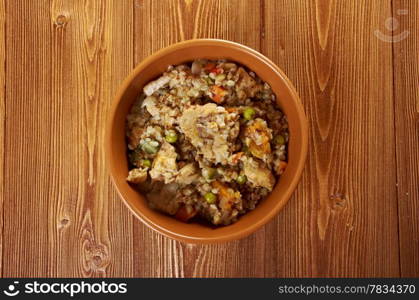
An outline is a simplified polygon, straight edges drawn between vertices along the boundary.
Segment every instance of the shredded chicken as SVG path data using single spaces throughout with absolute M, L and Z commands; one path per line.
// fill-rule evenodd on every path
M 147 110 L 153 117 L 159 115 L 160 112 L 158 107 L 156 105 L 157 100 L 156 97 L 152 96 L 149 96 L 145 98 L 142 104 L 143 107 L 146 107 Z
M 232 150 L 232 146 L 238 134 L 238 114 L 227 112 L 224 107 L 218 106 L 212 102 L 202 106 L 192 106 L 184 111 L 179 121 L 180 128 L 185 135 L 190 141 L 192 145 L 196 147 L 199 153 L 203 155 L 208 161 L 215 163 L 227 164 Z
M 153 163 L 152 168 L 150 172 L 150 177 L 154 180 L 164 181 L 166 184 L 174 181 L 175 177 L 178 174 L 176 161 L 177 155 L 174 147 L 168 143 L 164 142 L 156 156 Z
M 258 186 L 266 188 L 271 191 L 275 183 L 275 179 L 273 175 L 270 170 L 265 167 L 263 163 L 259 162 L 252 158 L 248 157 L 244 157 L 242 158 L 244 169 L 243 167 L 244 173 L 249 181 L 254 186 Z
M 147 180 L 147 172 L 148 168 L 136 168 L 131 170 L 130 170 L 128 175 L 127 180 L 128 181 L 135 184 L 141 183 Z
M 156 80 L 152 81 L 145 86 L 144 86 L 143 90 L 146 95 L 147 96 L 151 96 L 154 92 L 163 87 L 170 82 L 171 78 L 169 76 L 165 75 L 163 76 L 162 76 Z
M 179 172 L 176 178 L 176 182 L 183 185 L 187 185 L 197 181 L 200 175 L 194 163 L 190 163 L 188 164 L 187 164 L 179 170 Z

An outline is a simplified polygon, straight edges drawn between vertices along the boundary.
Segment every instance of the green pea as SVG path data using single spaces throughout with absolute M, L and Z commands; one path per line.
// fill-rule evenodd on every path
M 144 142 L 146 143 L 143 143 L 141 147 L 143 151 L 149 154 L 153 154 L 157 153 L 158 149 L 159 148 L 152 145 L 148 142 Z
M 225 79 L 226 77 L 226 75 L 224 74 L 218 74 L 215 78 L 216 81 L 221 81 Z
M 207 203 L 211 204 L 215 203 L 216 199 L 216 195 L 214 193 L 210 192 L 209 192 L 205 194 L 204 197 L 207 202 Z
M 284 145 L 285 143 L 285 139 L 282 135 L 278 135 L 277 137 L 276 135 L 275 142 L 276 144 L 280 145 Z
M 256 112 L 253 108 L 249 107 L 247 107 L 243 112 L 243 116 L 245 120 L 252 120 L 254 117 L 256 113 Z
M 178 140 L 178 136 L 175 130 L 168 130 L 166 133 L 165 137 L 166 141 L 172 144 L 176 142 Z
M 218 171 L 214 168 L 207 168 L 205 174 L 206 172 L 206 176 L 205 176 L 206 178 L 211 180 L 212 179 L 216 176 L 217 172 Z
M 247 180 L 247 179 L 246 175 L 240 175 L 236 178 L 236 182 L 239 184 L 244 184 Z
M 204 79 L 208 85 L 213 85 L 214 83 L 214 81 L 208 76 L 204 78 Z
M 141 161 L 141 165 L 144 167 L 146 167 L 150 168 L 151 166 L 151 161 L 148 159 L 144 159 Z

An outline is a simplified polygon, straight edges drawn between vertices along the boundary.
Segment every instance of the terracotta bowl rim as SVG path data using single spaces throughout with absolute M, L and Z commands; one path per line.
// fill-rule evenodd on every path
M 247 46 L 231 41 L 220 39 L 210 39 L 193 39 L 175 43 L 157 51 L 146 58 L 139 63 L 122 82 L 111 104 L 108 115 L 105 138 L 105 155 L 106 165 L 114 186 L 123 202 L 135 216 L 150 228 L 165 236 L 181 241 L 189 243 L 204 244 L 226 242 L 243 238 L 251 234 L 275 217 L 288 201 L 299 183 L 307 157 L 308 149 L 308 124 L 301 101 L 294 86 L 282 70 L 266 56 Z M 121 191 L 119 186 L 116 181 L 115 175 L 112 171 L 111 158 L 112 134 L 111 134 L 116 113 L 119 104 L 124 94 L 130 85 L 146 66 L 169 53 L 193 46 L 219 46 L 221 45 L 232 48 L 243 50 L 269 66 L 288 88 L 294 102 L 297 113 L 297 118 L 301 128 L 301 150 L 298 163 L 290 184 L 287 186 L 286 191 L 282 196 L 284 200 L 273 206 L 269 213 L 250 226 L 246 226 L 228 234 L 212 237 L 200 237 L 190 236 L 171 231 L 150 220 L 135 209 L 130 202 Z

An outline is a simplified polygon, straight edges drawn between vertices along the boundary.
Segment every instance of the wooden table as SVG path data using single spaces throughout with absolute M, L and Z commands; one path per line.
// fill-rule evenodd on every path
M 419 276 L 419 38 L 419 0 L 218 0 L 146 1 L 136 0 L 92 1 L 0 0 L 0 135 L 2 144 L 0 148 L 1 274 L 5 277 L 61 276 L 210 277 L 381 276 Z M 203 246 L 181 244 L 153 232 L 133 217 L 118 197 L 107 174 L 103 149 L 107 112 L 118 85 L 140 61 L 158 49 L 182 40 L 203 37 L 221 38 L 239 42 L 258 50 L 277 63 L 294 83 L 301 97 L 310 123 L 309 156 L 300 184 L 284 210 L 271 222 L 248 238 L 226 244 Z

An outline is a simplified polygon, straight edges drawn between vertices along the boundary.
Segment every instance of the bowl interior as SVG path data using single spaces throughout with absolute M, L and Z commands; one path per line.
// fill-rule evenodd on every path
M 307 131 L 305 117 L 298 97 L 292 85 L 282 72 L 269 60 L 257 52 L 244 46 L 226 41 L 212 40 L 197 40 L 176 44 L 158 52 L 141 63 L 125 81 L 116 97 L 109 120 L 108 134 L 106 148 L 108 163 L 111 175 L 119 193 L 133 213 L 149 226 L 167 236 L 188 242 L 199 242 L 204 243 L 225 241 L 243 237 L 251 233 L 264 224 L 276 214 L 288 200 L 298 181 L 304 164 L 307 148 Z M 149 208 L 143 196 L 127 183 L 125 179 L 128 172 L 128 164 L 126 152 L 125 127 L 125 119 L 133 103 L 145 84 L 165 71 L 168 65 L 175 65 L 194 60 L 200 58 L 216 59 L 223 58 L 240 63 L 256 73 L 262 80 L 270 84 L 276 96 L 279 105 L 288 118 L 290 134 L 288 165 L 286 170 L 270 195 L 264 200 L 252 211 L 243 216 L 235 223 L 229 226 L 214 228 L 199 223 L 184 223 Z

